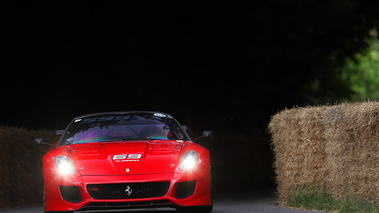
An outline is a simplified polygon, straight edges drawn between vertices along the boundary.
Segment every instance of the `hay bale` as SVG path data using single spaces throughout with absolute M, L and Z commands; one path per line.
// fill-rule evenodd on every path
M 58 138 L 50 131 L 30 131 L 24 128 L 6 127 L 0 127 L 0 164 L 1 168 L 0 173 L 1 180 L 0 185 L 0 207 L 6 207 L 42 204 L 43 177 L 42 168 L 42 156 L 46 153 L 47 147 L 44 148 L 33 144 L 33 139 L 39 137 L 45 137 L 47 142 L 52 142 Z
M 327 127 L 328 131 L 326 135 L 327 145 L 327 155 L 328 157 L 326 166 L 329 172 L 327 179 L 327 183 L 328 190 L 333 196 L 338 197 L 350 196 L 362 198 L 369 200 L 378 202 L 379 186 L 378 184 L 379 176 L 378 170 L 379 166 L 379 145 L 378 141 L 379 133 L 379 104 L 375 102 L 365 102 L 367 103 L 347 104 L 337 105 L 330 109 L 325 117 L 327 120 Z
M 12 202 L 9 196 L 6 196 L 11 193 L 12 189 L 11 176 L 10 177 L 11 169 L 11 161 L 10 148 L 10 144 L 4 139 L 8 138 L 8 132 L 6 131 L 2 128 L 0 128 L 0 181 L 0 207 L 4 207 L 9 205 Z
M 325 107 L 317 107 L 313 108 L 296 108 L 282 111 L 273 117 L 269 125 L 269 129 L 273 137 L 272 143 L 275 156 L 275 161 L 274 166 L 277 177 L 278 192 L 281 199 L 287 199 L 289 192 L 300 185 L 307 185 L 311 183 L 316 183 L 323 184 L 325 173 L 323 165 L 325 158 L 325 143 L 324 138 L 320 136 L 324 133 L 324 128 L 319 119 Z
M 336 198 L 340 198 L 348 196 L 366 199 L 375 202 L 379 202 L 379 175 L 378 171 L 379 165 L 379 102 L 365 102 L 363 103 L 348 103 L 331 106 L 296 108 L 285 110 L 273 116 L 268 128 L 272 136 L 272 144 L 275 155 L 275 161 L 274 165 L 277 176 L 278 191 L 280 199 L 286 200 L 290 192 L 300 186 L 309 185 L 323 186 L 331 194 Z

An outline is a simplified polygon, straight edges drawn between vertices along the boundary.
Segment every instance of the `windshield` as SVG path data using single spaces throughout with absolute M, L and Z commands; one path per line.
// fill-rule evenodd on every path
M 69 126 L 62 137 L 58 145 L 60 146 L 65 145 L 98 142 L 126 141 L 139 140 L 188 140 L 187 136 L 183 131 L 178 123 L 169 115 L 158 113 L 131 113 L 127 114 L 114 114 L 99 115 L 74 119 Z

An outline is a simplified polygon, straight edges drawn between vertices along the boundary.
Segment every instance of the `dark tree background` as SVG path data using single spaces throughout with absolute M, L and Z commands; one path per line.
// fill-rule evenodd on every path
M 340 78 L 340 69 L 345 60 L 366 47 L 369 31 L 378 25 L 378 1 L 338 0 L 179 1 L 145 1 L 133 0 L 114 2 L 84 1 L 2 1 L 0 5 L 1 101 L 0 123 L 6 125 L 53 129 L 64 128 L 74 115 L 102 111 L 127 110 L 158 110 L 171 113 L 182 123 L 189 125 L 197 130 L 208 129 L 253 134 L 264 134 L 271 115 L 284 108 L 296 105 L 333 103 L 350 97 L 349 83 Z
M 351 99 L 353 94 L 351 82 L 344 80 L 341 75 L 345 60 L 367 49 L 370 30 L 379 28 L 379 1 L 361 0 L 262 0 L 240 1 L 147 1 L 135 0 L 113 1 L 89 1 L 17 0 L 11 1 L 0 1 L 0 124 L 35 129 L 62 129 L 77 115 L 103 111 L 156 110 L 170 113 L 183 124 L 187 125 L 196 133 L 209 129 L 215 131 L 216 139 L 211 148 L 213 178 L 215 191 L 246 190 L 273 185 L 272 157 L 266 128 L 271 116 L 286 107 L 333 103 Z M 348 73 L 355 73 L 354 67 Z

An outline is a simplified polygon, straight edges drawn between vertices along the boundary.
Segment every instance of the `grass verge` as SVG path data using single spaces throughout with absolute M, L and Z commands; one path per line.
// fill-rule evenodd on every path
M 287 201 L 282 203 L 290 207 L 312 210 L 324 211 L 328 212 L 349 213 L 362 212 L 379 213 L 379 205 L 368 201 L 363 199 L 346 197 L 341 199 L 336 199 L 331 196 L 323 187 L 311 186 L 304 187 L 300 187 L 292 191 Z

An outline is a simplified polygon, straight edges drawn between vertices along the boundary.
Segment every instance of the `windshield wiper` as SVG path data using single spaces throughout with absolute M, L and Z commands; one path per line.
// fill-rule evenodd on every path
M 108 142 L 123 141 L 140 141 L 155 140 L 161 140 L 163 139 L 158 139 L 142 138 L 116 138 L 112 139 L 105 139 L 97 141 L 99 142 Z
M 143 138 L 122 138 L 122 141 L 139 141 L 143 140 L 144 141 L 149 140 L 153 140 L 155 139 Z
M 120 139 L 105 139 L 101 140 L 98 140 L 98 142 L 109 142 L 120 141 Z

